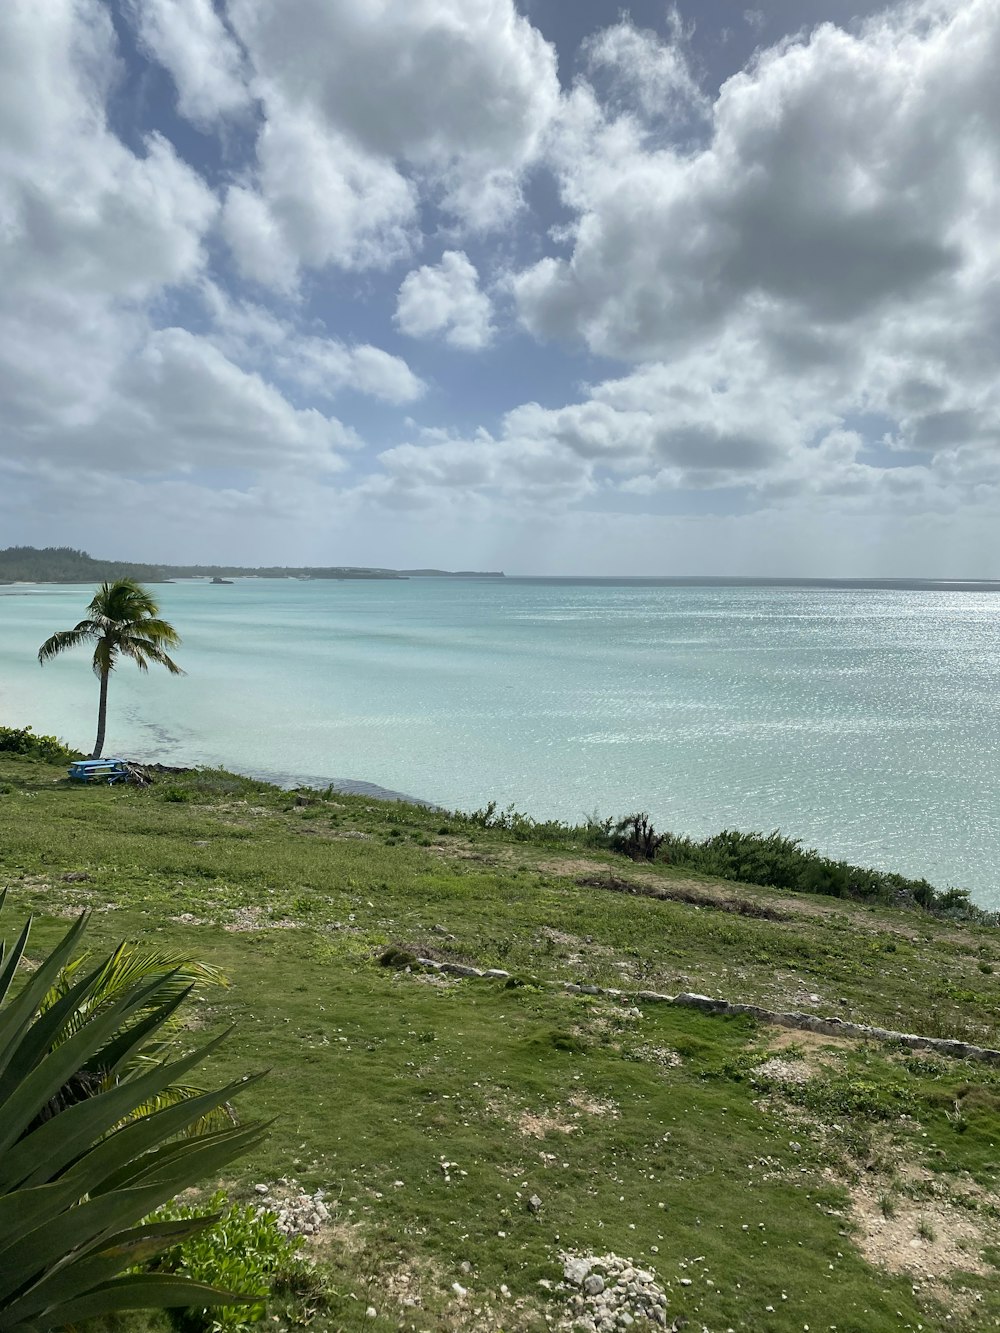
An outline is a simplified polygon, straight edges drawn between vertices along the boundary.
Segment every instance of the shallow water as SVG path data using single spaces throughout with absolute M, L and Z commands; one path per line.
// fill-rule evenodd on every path
M 1000 827 L 996 777 L 1000 735 L 1000 592 L 990 591 L 666 586 L 647 581 L 413 580 L 395 582 L 248 580 L 218 587 L 202 582 L 158 586 L 163 612 L 184 635 L 178 658 L 189 674 L 179 679 L 155 670 L 144 678 L 126 662 L 113 680 L 107 750 L 168 762 L 215 763 L 281 780 L 361 779 L 469 810 L 491 799 L 540 815 L 567 818 L 648 810 L 658 825 L 699 836 L 728 827 L 785 831 L 830 854 L 970 888 L 983 904 L 1000 905 Z M 91 590 L 77 587 L 0 588 L 0 720 L 59 734 L 84 750 L 92 745 L 97 688 L 82 650 L 40 669 L 34 654 L 46 635 L 81 618 Z

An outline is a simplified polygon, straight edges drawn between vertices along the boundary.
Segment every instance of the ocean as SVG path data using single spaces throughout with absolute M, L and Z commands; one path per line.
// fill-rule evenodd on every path
M 467 811 L 493 800 L 537 816 L 568 819 L 647 811 L 657 826 L 701 837 L 724 828 L 785 832 L 830 855 L 966 888 L 985 906 L 1000 907 L 1000 591 L 957 587 L 697 585 L 659 580 L 454 579 L 415 578 L 403 581 L 239 580 L 228 586 L 189 581 L 156 586 L 163 613 L 183 635 L 181 679 L 154 668 L 145 678 L 126 661 L 111 682 L 107 752 L 167 763 L 221 765 L 286 783 L 356 779 Z M 78 586 L 0 587 L 0 722 L 57 734 L 86 752 L 93 743 L 98 689 L 82 649 L 40 669 L 34 655 L 45 636 L 82 618 L 92 590 Z

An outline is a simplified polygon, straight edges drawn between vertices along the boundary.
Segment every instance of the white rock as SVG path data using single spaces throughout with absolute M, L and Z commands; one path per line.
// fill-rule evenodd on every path
M 582 1285 L 584 1280 L 590 1272 L 592 1265 L 592 1260 L 581 1258 L 570 1258 L 565 1261 L 564 1268 L 564 1276 L 566 1280 L 577 1286 Z

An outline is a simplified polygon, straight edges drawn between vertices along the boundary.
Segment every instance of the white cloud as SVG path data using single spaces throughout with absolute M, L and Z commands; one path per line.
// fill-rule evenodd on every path
M 570 138 L 557 160 L 565 199 L 578 214 L 571 258 L 548 258 L 521 275 L 516 286 L 528 327 L 548 336 L 566 336 L 577 328 L 593 349 L 632 360 L 672 354 L 694 336 L 708 337 L 735 314 L 756 313 L 769 328 L 792 320 L 834 325 L 937 294 L 986 257 L 978 249 L 988 240 L 984 220 L 997 214 L 999 122 L 992 114 L 993 59 L 1000 46 L 1000 12 L 990 0 L 974 0 L 935 20 L 908 8 L 876 20 L 855 37 L 826 24 L 808 38 L 765 51 L 754 66 L 726 82 L 715 105 L 711 140 L 697 152 L 647 148 L 624 127 L 597 117 L 583 90 L 567 116 Z
M 59 291 L 105 298 L 141 299 L 166 284 L 182 281 L 198 271 L 204 260 L 203 240 L 217 213 L 216 200 L 205 184 L 161 135 L 148 137 L 143 155 L 132 154 L 107 127 L 103 103 L 117 70 L 115 36 L 106 10 L 94 0 L 56 0 L 40 8 L 23 0 L 11 0 L 0 8 L 0 172 L 0 226 L 5 240 L 0 255 L 0 278 L 8 301 L 16 292 Z
M 384 268 L 409 254 L 417 239 L 417 190 L 388 159 L 372 155 L 326 124 L 309 107 L 288 105 L 276 92 L 267 97 L 267 118 L 258 135 L 256 178 L 228 190 L 222 228 L 244 274 L 265 285 L 288 290 L 294 287 L 301 266 L 320 269 L 333 264 L 345 269 Z
M 228 197 L 224 230 L 244 272 L 262 283 L 290 289 L 300 267 L 384 268 L 415 249 L 418 197 L 431 197 L 466 225 L 483 231 L 502 224 L 521 203 L 521 174 L 538 156 L 559 100 L 554 51 L 509 0 L 413 0 L 402 6 L 367 0 L 285 0 L 279 8 L 264 0 L 231 0 L 228 14 L 253 70 L 251 82 L 263 114 L 255 170 Z
M 58 368 L 50 365 L 39 375 L 35 395 L 19 422 L 12 412 L 1 453 L 8 458 L 52 462 L 109 473 L 125 467 L 131 473 L 159 474 L 218 467 L 269 471 L 291 469 L 331 472 L 344 467 L 338 451 L 357 448 L 361 442 L 351 429 L 314 409 L 298 409 L 260 375 L 241 369 L 208 340 L 179 327 L 144 332 L 133 345 L 111 341 L 107 358 L 95 367 L 102 377 L 90 385 L 88 394 L 75 393 L 46 402 L 41 394 L 58 375 Z
M 583 46 L 589 70 L 609 76 L 611 92 L 624 109 L 635 111 L 649 121 L 683 120 L 690 115 L 703 115 L 709 108 L 708 101 L 691 69 L 684 43 L 685 34 L 677 10 L 671 12 L 671 40 L 663 41 L 652 31 L 637 29 L 627 18 L 593 35 Z
M 141 154 L 134 153 L 109 129 L 104 108 L 118 71 L 118 49 L 107 9 L 93 0 L 55 0 L 40 8 L 21 0 L 0 6 L 0 221 L 5 239 L 0 264 L 0 454 L 19 465 L 155 473 L 206 468 L 333 470 L 341 466 L 338 451 L 358 445 L 354 431 L 314 409 L 299 409 L 253 369 L 244 369 L 206 338 L 179 327 L 155 328 L 154 316 L 172 289 L 204 280 L 208 234 L 218 215 L 217 199 L 201 177 L 158 134 L 149 137 Z M 418 390 L 405 364 L 374 349 L 336 346 L 343 381 L 392 398 Z M 324 340 L 314 337 L 304 348 L 318 367 L 323 365 Z
M 329 127 L 339 129 L 373 155 L 439 166 L 464 157 L 490 166 L 515 169 L 533 156 L 558 100 L 554 51 L 509 0 L 410 0 L 405 6 L 372 0 L 287 0 L 278 8 L 267 0 L 230 0 L 232 23 L 251 55 L 262 84 L 315 109 Z
M 885 12 L 851 35 L 829 24 L 766 51 L 723 86 L 701 147 L 652 145 L 633 114 L 608 109 L 584 82 L 567 98 L 551 152 L 563 197 L 575 218 L 563 231 L 571 252 L 544 258 L 515 277 L 513 286 L 525 325 L 540 337 L 584 341 L 593 352 L 643 364 L 635 374 L 596 388 L 591 401 L 545 417 L 580 449 L 606 439 L 605 456 L 629 467 L 643 448 L 668 460 L 660 470 L 636 471 L 631 491 L 736 483 L 758 496 L 816 493 L 893 505 L 973 502 L 973 485 L 996 487 L 992 458 L 1000 444 L 999 330 L 994 297 L 1000 277 L 995 238 L 1000 218 L 1000 120 L 995 113 L 995 70 L 1000 51 L 1000 9 L 991 0 L 911 6 Z M 621 24 L 591 42 L 592 50 L 642 72 L 652 58 L 646 38 Z M 858 458 L 857 419 L 882 421 L 865 429 L 885 446 Z M 594 417 L 595 403 L 614 410 L 614 418 Z M 884 457 L 916 450 L 924 460 Z
M 163 472 L 170 466 L 226 466 L 242 468 L 304 466 L 336 471 L 344 465 L 334 450 L 357 447 L 361 442 L 349 428 L 313 409 L 297 410 L 277 390 L 258 375 L 245 372 L 204 339 L 178 327 L 155 331 L 137 355 L 123 368 L 107 412 L 90 426 L 91 447 L 108 449 L 111 457 L 119 456 L 130 440 L 129 464 Z
M 413 338 L 441 334 L 452 346 L 469 350 L 479 350 L 487 346 L 493 338 L 492 305 L 490 297 L 479 289 L 477 270 L 463 251 L 445 251 L 438 266 L 423 266 L 408 274 L 400 287 L 396 311 L 396 322 L 402 331 Z
M 402 358 L 369 344 L 347 344 L 340 340 L 306 332 L 261 305 L 233 299 L 212 281 L 203 282 L 200 293 L 214 324 L 209 340 L 242 367 L 266 372 L 287 383 L 295 383 L 324 398 L 333 398 L 346 388 L 395 404 L 415 402 L 427 389 Z
M 176 85 L 180 113 L 199 125 L 209 125 L 217 118 L 245 112 L 252 103 L 242 53 L 225 26 L 211 0 L 126 0 L 127 9 L 145 49 L 169 71 Z

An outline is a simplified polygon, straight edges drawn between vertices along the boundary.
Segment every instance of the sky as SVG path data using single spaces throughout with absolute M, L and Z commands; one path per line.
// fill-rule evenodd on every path
M 0 544 L 75 545 L 102 557 L 157 561 L 506 569 L 507 573 L 1000 577 L 1000 2 L 939 0 L 881 8 L 840 0 L 615 4 L 581 0 L 7 0 L 0 7 Z

